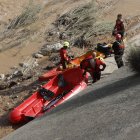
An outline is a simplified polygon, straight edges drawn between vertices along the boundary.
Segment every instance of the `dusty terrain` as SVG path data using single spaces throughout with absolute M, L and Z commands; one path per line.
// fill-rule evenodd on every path
M 7 30 L 7 26 L 11 25 L 11 21 L 21 14 L 25 8 L 29 6 L 29 0 L 24 0 L 20 1 L 14 0 L 13 1 L 7 0 L 1 0 L 0 5 L 1 14 L 0 15 L 0 49 L 4 51 L 0 51 L 0 73 L 4 73 L 6 74 L 12 71 L 10 68 L 14 66 L 18 66 L 19 62 L 24 61 L 28 56 L 32 56 L 33 53 L 38 51 L 45 43 L 52 44 L 59 42 L 61 43 L 64 41 L 59 39 L 58 37 L 54 38 L 48 36 L 48 31 L 55 29 L 54 22 L 60 17 L 71 10 L 73 10 L 87 4 L 93 0 L 61 0 L 55 0 L 55 2 L 52 0 L 45 1 L 41 0 L 36 3 L 34 0 L 33 3 L 39 5 L 41 10 L 37 14 L 38 19 L 34 22 L 26 26 L 17 27 L 13 29 Z M 36 89 L 40 83 L 36 81 L 39 75 L 44 72 L 43 68 L 47 66 L 47 57 L 39 60 L 40 64 L 32 73 L 36 76 L 34 76 L 30 79 L 24 81 L 20 83 L 20 85 L 4 90 L 0 91 L 0 138 L 8 134 L 23 125 L 11 125 L 8 119 L 8 114 L 11 109 L 16 106 L 33 93 Z M 140 33 L 140 25 L 139 27 L 140 17 L 139 13 L 140 11 L 140 4 L 139 0 L 106 0 L 104 1 L 100 0 L 96 0 L 96 4 L 99 9 L 97 13 L 97 17 L 99 17 L 97 23 L 107 22 L 111 22 L 114 24 L 116 17 L 119 11 L 123 14 L 125 22 L 128 35 L 127 36 L 127 40 L 131 38 Z M 92 43 L 103 42 L 103 41 L 108 42 L 113 41 L 111 34 L 111 32 L 107 32 L 102 34 L 102 30 L 100 34 L 93 35 L 88 38 Z M 108 66 L 103 76 L 104 77 L 111 74 L 115 69 L 117 69 L 113 58 L 114 57 L 106 59 L 106 62 Z M 66 29 L 60 26 L 58 31 L 63 31 Z M 77 51 L 83 53 L 81 49 L 75 49 L 75 53 Z M 98 31 L 100 26 L 96 26 L 96 30 Z M 63 8 L 66 6 L 68 8 Z M 80 32 L 81 36 L 83 34 Z M 70 38 L 71 42 L 73 40 Z
M 0 59 L 1 57 L 0 65 L 1 69 L 0 70 L 1 73 L 5 73 L 9 72 L 9 70 L 13 65 L 17 66 L 19 62 L 23 61 L 26 57 L 31 55 L 35 52 L 46 43 L 46 33 L 51 27 L 52 29 L 52 23 L 54 23 L 57 17 L 67 12 L 71 9 L 73 9 L 78 5 L 82 5 L 83 3 L 85 4 L 91 0 L 87 0 L 83 2 L 82 1 L 78 1 L 74 3 L 70 1 L 64 1 L 58 2 L 60 1 L 52 2 L 51 0 L 46 2 L 48 3 L 46 5 L 45 0 L 42 2 L 38 3 L 34 2 L 32 3 L 35 4 L 34 10 L 36 10 L 36 5 L 39 3 L 40 8 L 41 6 L 41 10 L 38 15 L 39 19 L 35 22 L 27 27 L 21 28 L 16 29 L 9 32 L 12 34 L 12 37 L 7 35 L 9 37 L 4 37 L 2 36 L 4 31 L 10 23 L 7 19 L 9 18 L 8 13 L 10 13 L 11 19 L 14 18 L 19 15 L 25 10 L 22 6 L 22 4 L 25 8 L 30 6 L 29 5 L 29 0 L 23 1 L 17 5 L 16 10 L 17 11 L 14 11 L 12 5 L 10 9 L 7 8 L 8 5 L 8 0 L 7 0 L 7 4 L 5 1 L 2 3 L 7 11 L 8 11 L 5 17 L 3 16 L 2 15 L 1 20 L 6 24 L 3 28 L 1 32 L 2 40 L 0 44 L 0 48 L 2 47 L 5 48 L 6 46 L 12 49 L 5 51 L 2 53 L 0 53 Z M 13 2 L 9 3 L 9 5 L 11 5 L 15 3 L 17 3 L 17 1 L 16 0 Z M 63 10 L 63 5 L 67 5 L 67 9 Z M 12 11 L 19 14 L 14 14 L 9 12 Z M 9 57 L 11 62 L 10 64 L 9 62 Z M 27 36 L 29 38 L 24 38 Z M 57 42 L 53 42 L 51 43 L 55 43 Z M 15 44 L 20 44 L 18 45 Z

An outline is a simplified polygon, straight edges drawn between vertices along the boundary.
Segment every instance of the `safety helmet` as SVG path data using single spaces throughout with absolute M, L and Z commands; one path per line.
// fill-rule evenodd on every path
M 63 45 L 63 46 L 68 47 L 69 47 L 70 43 L 69 45 L 69 42 L 65 41 Z
M 123 37 L 119 34 L 116 35 L 116 40 L 121 40 L 122 38 Z
M 122 17 L 122 14 L 118 14 L 117 16 L 118 18 Z

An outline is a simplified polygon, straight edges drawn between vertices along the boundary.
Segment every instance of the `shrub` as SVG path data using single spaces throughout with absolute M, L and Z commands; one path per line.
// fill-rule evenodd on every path
M 128 63 L 131 69 L 136 72 L 140 73 L 140 46 L 136 47 L 137 46 L 133 47 L 135 46 L 131 47 L 127 55 L 127 57 Z
M 17 17 L 11 21 L 8 27 L 8 29 L 13 29 L 28 25 L 33 23 L 38 19 L 37 15 L 39 12 L 41 8 L 40 5 L 34 5 L 32 1 L 31 1 L 28 6 L 29 7 L 26 7 L 22 13 Z

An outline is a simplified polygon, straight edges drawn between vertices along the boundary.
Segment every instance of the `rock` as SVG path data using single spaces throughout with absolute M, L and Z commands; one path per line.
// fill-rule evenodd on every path
M 44 56 L 47 56 L 51 53 L 47 50 L 42 48 L 38 53 Z
M 8 74 L 7 80 L 9 80 L 13 78 L 23 76 L 23 72 L 20 70 L 16 70 L 13 74 L 9 75 Z
M 21 81 L 22 81 L 30 79 L 34 76 L 31 75 L 25 75 L 18 80 Z
M 13 99 L 15 99 L 19 97 L 16 95 L 11 97 Z
M 16 70 L 18 71 L 15 71 L 13 75 L 16 76 L 23 76 L 23 74 L 21 70 Z
M 5 75 L 4 74 L 0 74 L 0 80 L 4 80 L 5 79 Z
M 25 63 L 26 62 L 22 62 L 18 64 L 22 67 L 29 67 L 29 64 Z
M 64 40 L 62 39 L 67 39 L 68 37 L 66 33 L 61 33 L 59 37 L 59 39 Z
M 9 88 L 14 87 L 12 86 L 18 85 L 18 82 L 12 81 L 9 83 Z
M 4 90 L 4 89 L 8 88 L 8 84 L 4 82 L 5 83 L 0 83 L 0 90 Z
M 55 33 L 58 35 L 56 36 L 60 36 L 60 32 Z
M 33 65 L 33 67 L 35 67 L 39 66 L 38 61 L 36 59 Z
M 38 53 L 36 53 L 32 55 L 34 56 L 32 57 L 39 58 L 43 58 L 43 55 Z
M 38 53 L 39 53 L 45 56 L 49 54 L 51 52 L 56 52 L 62 48 L 64 46 L 59 43 L 55 43 L 57 44 L 49 45 L 45 44 Z

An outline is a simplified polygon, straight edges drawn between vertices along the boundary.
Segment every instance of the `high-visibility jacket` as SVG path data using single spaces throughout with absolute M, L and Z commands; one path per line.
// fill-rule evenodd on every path
M 69 60 L 68 54 L 66 49 L 62 48 L 61 47 L 60 52 L 61 62 L 66 62 L 64 61 L 68 62 Z
M 117 55 L 123 55 L 125 46 L 124 45 L 122 42 L 123 41 L 115 41 L 113 44 L 112 49 L 114 50 L 114 54 Z
M 120 32 L 126 30 L 124 28 L 124 24 L 122 20 L 116 20 L 116 23 L 114 29 L 118 31 L 116 32 Z

